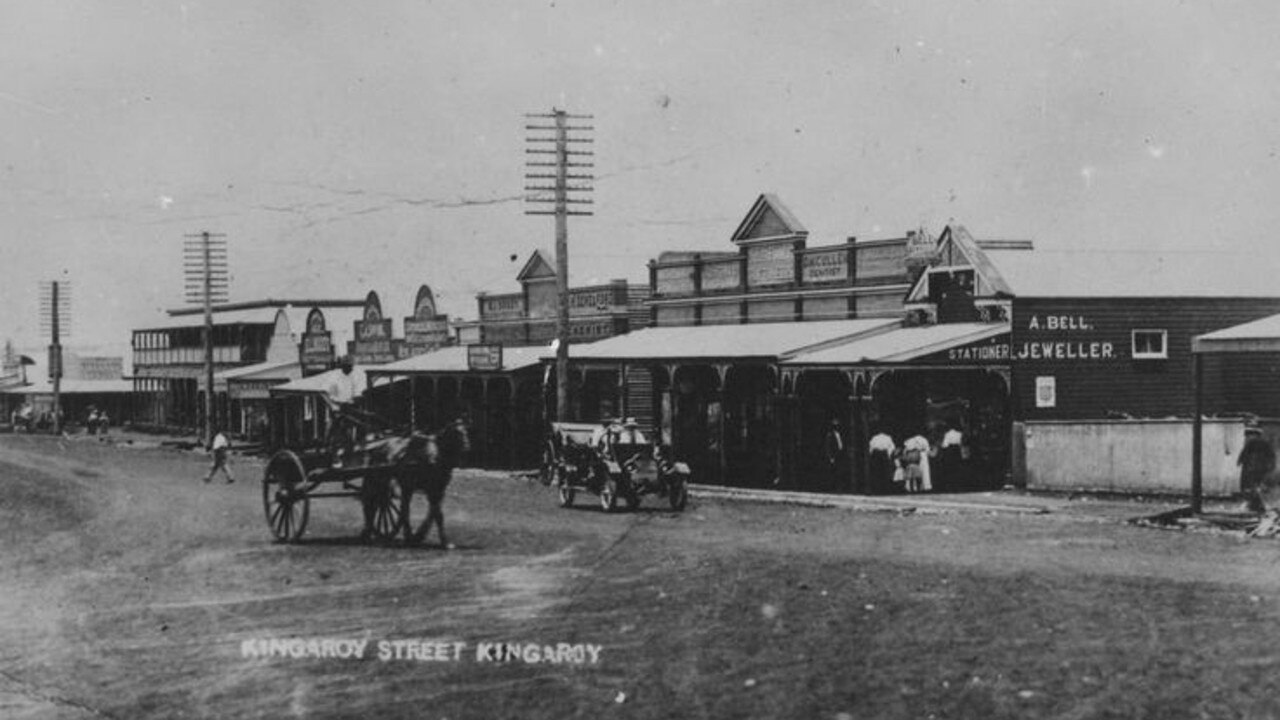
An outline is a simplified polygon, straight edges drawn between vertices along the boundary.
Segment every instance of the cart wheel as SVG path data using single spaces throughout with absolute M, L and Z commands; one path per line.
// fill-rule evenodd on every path
M 539 480 L 544 485 L 549 485 L 556 479 L 557 473 L 557 468 L 555 450 L 551 442 L 549 440 L 544 446 L 543 451 L 542 460 L 539 470 Z
M 575 496 L 575 491 L 566 480 L 562 480 L 558 488 L 559 502 L 561 507 L 568 507 L 572 506 Z
M 688 494 L 687 482 L 686 478 L 682 476 L 678 476 L 672 480 L 668 492 L 669 501 L 672 509 L 678 511 L 682 511 L 687 504 Z
M 268 525 L 277 541 L 287 542 L 296 541 L 302 537 L 309 517 L 309 497 L 306 492 L 306 471 L 300 458 L 292 451 L 281 451 L 270 459 L 262 483 L 264 511 Z
M 602 509 L 606 512 L 613 512 L 616 506 L 618 489 L 616 480 L 610 477 L 602 485 L 599 497 Z
M 405 512 L 408 501 L 406 489 L 401 480 L 395 475 L 389 475 L 384 478 L 373 479 L 366 477 L 363 483 L 364 492 L 373 494 L 366 500 L 372 503 L 372 539 L 385 544 L 395 539 L 404 525 Z

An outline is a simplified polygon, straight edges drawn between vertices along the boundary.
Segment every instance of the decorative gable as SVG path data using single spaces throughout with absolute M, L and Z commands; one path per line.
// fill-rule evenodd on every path
M 748 213 L 731 238 L 734 243 L 739 244 L 763 240 L 802 239 L 809 233 L 775 195 L 766 193 L 759 196 Z
M 535 250 L 517 276 L 517 281 L 523 283 L 534 281 L 553 279 L 556 277 L 554 262 L 541 250 Z
M 929 278 L 931 274 L 948 271 L 970 271 L 974 273 L 973 293 L 976 298 L 990 298 L 999 295 L 1012 295 L 1006 282 L 993 265 L 985 253 L 964 227 L 959 225 L 946 227 L 938 241 L 937 252 L 929 267 L 916 281 L 906 299 L 907 303 L 928 303 L 930 296 Z

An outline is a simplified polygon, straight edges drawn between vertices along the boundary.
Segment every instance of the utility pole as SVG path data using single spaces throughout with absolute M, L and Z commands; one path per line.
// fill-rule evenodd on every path
M 61 408 L 61 379 L 63 375 L 63 355 L 60 341 L 63 334 L 63 327 L 71 325 L 70 310 L 70 287 L 68 282 L 55 280 L 41 283 L 40 290 L 40 318 L 42 329 L 50 333 L 51 342 L 49 349 L 48 369 L 53 391 L 53 410 L 54 434 L 61 434 L 63 427 Z
M 570 205 L 590 205 L 593 201 L 570 193 L 589 193 L 595 189 L 589 184 L 595 178 L 592 174 L 571 170 L 578 168 L 593 168 L 595 163 L 581 160 L 595 155 L 590 150 L 569 150 L 570 144 L 590 144 L 593 139 L 569 134 L 594 131 L 590 125 L 569 125 L 569 119 L 592 119 L 592 115 L 573 115 L 554 107 L 551 114 L 527 114 L 528 118 L 552 119 L 554 124 L 526 124 L 526 130 L 552 134 L 527 137 L 526 141 L 536 145 L 525 152 L 533 157 L 525 165 L 535 171 L 526 174 L 525 191 L 535 193 L 526 197 L 527 202 L 553 204 L 554 210 L 525 210 L 527 215 L 555 215 L 555 248 L 557 299 L 556 346 L 556 420 L 565 421 L 569 415 L 568 371 L 569 343 L 568 242 L 567 216 L 591 216 L 591 210 L 569 210 Z M 546 149 L 536 144 L 551 143 L 554 149 Z M 555 156 L 551 161 L 536 159 L 546 155 Z
M 224 235 L 205 232 L 184 236 L 184 269 L 186 302 L 194 304 L 203 304 L 204 324 L 203 331 L 205 399 L 203 408 L 204 442 L 206 449 L 212 445 L 214 412 L 214 356 L 212 309 L 213 303 L 225 303 L 228 299 L 227 247 Z

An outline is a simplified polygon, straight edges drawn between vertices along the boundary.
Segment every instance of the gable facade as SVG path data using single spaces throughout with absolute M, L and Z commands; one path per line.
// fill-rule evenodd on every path
M 909 237 L 862 242 L 850 237 L 841 244 L 813 247 L 808 246 L 808 231 L 773 193 L 760 194 L 730 237 L 734 251 L 666 251 L 650 263 L 650 325 L 663 326 L 730 324 L 900 316 L 903 296 L 908 288 L 909 272 L 906 262 Z

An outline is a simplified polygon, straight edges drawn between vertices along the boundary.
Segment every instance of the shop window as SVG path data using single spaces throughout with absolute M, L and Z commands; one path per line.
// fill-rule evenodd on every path
M 1132 359 L 1167 359 L 1167 330 L 1132 330 Z

